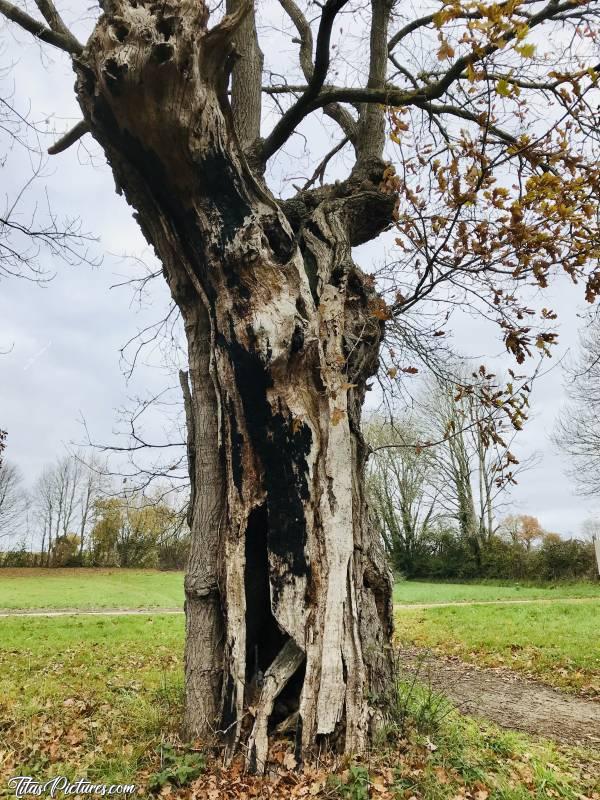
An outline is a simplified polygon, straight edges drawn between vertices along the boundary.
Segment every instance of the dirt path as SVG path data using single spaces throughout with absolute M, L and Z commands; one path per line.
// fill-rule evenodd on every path
M 520 599 L 477 600 L 469 601 L 457 601 L 426 603 L 394 603 L 394 610 L 414 609 L 417 610 L 423 609 L 453 607 L 472 606 L 507 605 L 543 604 L 564 603 L 579 603 L 598 602 L 600 599 L 600 595 L 596 597 L 587 597 L 577 598 L 567 597 Z
M 484 717 L 503 727 L 527 732 L 570 744 L 600 745 L 600 704 L 564 693 L 535 682 L 509 670 L 500 668 L 481 668 L 464 662 L 456 658 L 446 658 L 415 648 L 404 651 L 401 656 L 401 664 L 422 683 L 428 684 L 438 691 L 442 692 L 454 702 L 462 713 L 477 717 Z
M 115 609 L 111 608 L 95 609 L 58 609 L 54 610 L 50 609 L 37 609 L 23 610 L 19 609 L 9 610 L 5 609 L 0 611 L 0 618 L 19 617 L 51 617 L 74 616 L 125 616 L 167 614 L 183 614 L 183 608 L 162 608 L 127 609 Z

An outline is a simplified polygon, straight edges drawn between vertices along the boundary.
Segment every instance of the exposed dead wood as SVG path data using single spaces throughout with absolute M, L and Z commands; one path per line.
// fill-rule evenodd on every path
M 302 663 L 304 659 L 304 652 L 290 639 L 286 643 L 264 675 L 262 688 L 256 705 L 255 720 L 248 742 L 248 748 L 247 765 L 251 772 L 264 772 L 267 760 L 268 750 L 268 743 L 267 726 L 272 713 L 275 700 Z
M 366 160 L 344 185 L 303 192 L 294 207 L 281 207 L 249 170 L 228 106 L 225 87 L 243 10 L 209 30 L 206 10 L 195 0 L 166 0 L 160 5 L 132 5 L 126 0 L 110 0 L 77 67 L 79 101 L 90 130 L 104 148 L 116 178 L 162 262 L 172 295 L 182 312 L 188 341 L 191 390 L 182 380 L 188 418 L 190 470 L 194 478 L 190 516 L 192 547 L 186 583 L 186 725 L 189 736 L 206 738 L 219 731 L 233 754 L 244 736 L 253 687 L 264 677 L 249 747 L 256 768 L 267 759 L 269 722 L 275 698 L 305 660 L 305 673 L 286 688 L 298 710 L 298 756 L 311 757 L 317 743 L 350 753 L 365 750 L 373 712 L 373 687 L 382 690 L 392 675 L 386 647 L 391 631 L 391 586 L 386 564 L 374 556 L 363 493 L 365 450 L 360 433 L 360 411 L 367 381 L 376 369 L 383 323 L 372 315 L 373 289 L 352 260 L 351 247 L 390 224 L 395 202 L 381 187 L 385 165 L 378 159 Z M 315 71 L 318 86 L 327 69 L 318 43 Z M 327 28 L 340 4 L 330 4 Z
M 70 130 L 55 142 L 48 150 L 48 155 L 55 155 L 65 151 L 74 144 L 89 131 L 89 127 L 86 121 L 83 120 L 79 122 Z

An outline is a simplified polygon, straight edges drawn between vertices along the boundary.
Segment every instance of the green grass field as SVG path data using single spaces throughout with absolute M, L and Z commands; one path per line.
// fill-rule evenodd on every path
M 48 779 L 58 774 L 73 778 L 83 770 L 88 778 L 110 782 L 129 782 L 156 762 L 155 749 L 161 739 L 176 736 L 182 701 L 182 662 L 184 621 L 182 616 L 147 616 L 107 617 L 16 618 L 0 620 L 0 731 L 4 731 L 0 748 L 0 767 L 4 775 L 19 774 Z
M 159 748 L 169 742 L 180 753 L 186 753 L 178 734 L 181 719 L 183 684 L 182 675 L 183 617 L 152 614 L 130 617 L 0 618 L 0 797 L 9 776 L 19 774 L 45 780 L 61 774 L 73 779 L 81 775 L 100 783 L 134 783 L 143 788 L 160 766 Z M 235 796 L 285 798 L 310 796 L 323 800 L 339 800 L 370 797 L 397 800 L 413 797 L 423 800 L 453 800 L 465 798 L 508 800 L 593 797 L 600 765 L 597 753 L 553 745 L 469 719 L 446 707 L 442 716 L 421 714 L 431 701 L 426 688 L 413 693 L 407 707 L 408 725 L 400 731 L 392 726 L 366 764 L 342 769 L 339 780 L 325 774 L 322 789 L 312 791 L 316 783 L 310 776 L 303 794 L 265 794 L 249 779 L 250 790 Z M 361 791 L 366 776 L 388 793 Z M 190 798 L 186 790 L 173 789 L 170 798 Z M 194 797 L 221 798 L 200 787 Z M 152 797 L 142 788 L 141 797 Z M 423 720 L 419 728 L 411 720 Z M 285 746 L 292 751 L 292 740 Z
M 179 737 L 183 696 L 182 665 L 184 618 L 150 612 L 138 616 L 34 618 L 0 618 L 0 797 L 9 775 L 23 774 L 46 780 L 58 775 L 74 778 L 83 774 L 89 779 L 105 783 L 135 783 L 141 787 L 159 770 L 164 745 L 172 744 L 180 758 L 189 758 Z M 600 765 L 597 753 L 553 745 L 469 719 L 453 711 L 447 702 L 431 704 L 429 689 L 413 690 L 405 709 L 408 722 L 400 731 L 393 724 L 366 765 L 343 769 L 340 780 L 325 776 L 321 790 L 314 794 L 315 781 L 306 790 L 318 798 L 363 798 L 366 775 L 388 793 L 381 797 L 444 800 L 473 797 L 497 800 L 556 797 L 571 800 L 594 796 Z M 575 604 L 532 605 L 399 610 L 397 616 L 398 638 L 489 663 L 501 663 L 546 677 L 548 672 L 565 673 L 563 685 L 577 690 L 596 674 L 597 632 L 591 616 L 599 611 L 597 602 Z M 0 570 L 0 607 L 7 609 L 165 608 L 182 606 L 182 574 L 135 570 Z M 554 589 L 413 583 L 396 585 L 396 602 L 443 602 L 560 596 Z M 588 596 L 593 590 L 584 584 L 558 587 L 565 596 Z M 260 784 L 248 783 L 247 797 L 263 797 Z M 198 789 L 198 796 L 215 796 L 210 784 Z M 171 797 L 187 797 L 185 790 L 173 790 Z M 439 719 L 431 707 L 447 709 Z M 150 796 L 142 787 L 141 796 Z
M 544 586 L 521 585 L 517 584 L 507 585 L 488 583 L 477 584 L 473 583 L 462 584 L 413 581 L 402 581 L 394 585 L 394 602 L 401 604 L 419 604 L 478 601 L 513 600 L 530 600 L 534 599 L 549 600 L 559 598 L 575 598 L 596 597 L 600 600 L 600 580 L 594 583 L 582 582 L 567 582 Z
M 183 608 L 183 572 L 163 572 L 156 570 L 82 569 L 0 569 L 0 609 L 66 609 L 121 608 L 125 609 L 146 608 Z
M 457 655 L 466 660 L 489 666 L 505 666 L 525 673 L 558 687 L 600 697 L 600 600 L 578 603 L 562 603 L 558 600 L 550 606 L 546 604 L 472 606 L 419 609 L 401 609 L 396 612 L 396 628 L 398 640 L 423 647 L 430 647 L 441 653 Z
M 544 602 L 519 605 L 475 606 L 398 610 L 396 617 L 398 635 L 401 640 L 490 666 L 504 665 L 565 689 L 591 695 L 600 694 L 600 635 L 597 627 L 600 616 L 600 583 L 561 583 L 551 586 L 476 584 L 450 584 L 403 581 L 394 586 L 394 599 L 397 604 L 459 603 L 522 600 L 539 600 Z M 0 608 L 9 611 L 40 609 L 152 609 L 181 608 L 183 603 L 183 576 L 181 572 L 162 572 L 154 570 L 84 569 L 0 569 Z M 127 631 L 129 623 L 139 632 L 132 619 L 111 630 Z M 566 598 L 582 598 L 582 603 L 560 603 Z M 97 631 L 115 622 L 98 621 Z M 68 629 L 77 632 L 79 624 L 70 623 Z M 42 636 L 43 624 L 36 630 Z M 549 610 L 548 600 L 555 600 Z M 53 628 L 53 635 L 63 629 Z
M 89 609 L 116 608 L 128 609 L 145 608 L 181 608 L 183 604 L 183 573 L 151 570 L 88 569 L 0 569 L 0 609 Z M 394 603 L 413 604 L 505 600 L 517 600 L 600 597 L 600 583 L 562 583 L 545 587 L 521 585 L 466 584 L 402 581 L 394 586 Z

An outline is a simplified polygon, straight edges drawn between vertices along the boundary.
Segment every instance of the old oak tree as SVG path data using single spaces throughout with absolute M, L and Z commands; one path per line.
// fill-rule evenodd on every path
M 502 327 L 507 348 L 521 361 L 535 345 L 545 351 L 555 336 L 546 326 L 554 313 L 542 308 L 538 324 L 516 293 L 521 285 L 546 285 L 555 267 L 585 281 L 588 300 L 593 300 L 600 285 L 597 213 L 597 2 L 575 0 L 425 3 L 421 15 L 392 0 L 328 0 L 302 8 L 293 0 L 278 0 L 299 54 L 283 76 L 265 70 L 256 12 L 250 0 L 227 0 L 227 13 L 211 12 L 203 0 L 104 0 L 85 45 L 68 28 L 51 0 L 35 0 L 38 18 L 7 0 L 0 0 L 0 12 L 11 22 L 71 58 L 82 120 L 49 150 L 57 156 L 89 132 L 103 149 L 116 183 L 161 262 L 165 279 L 185 323 L 190 373 L 181 375 L 187 416 L 192 548 L 185 585 L 187 623 L 185 724 L 190 737 L 221 737 L 233 753 L 243 741 L 249 769 L 264 770 L 272 726 L 293 714 L 298 760 L 326 747 L 357 754 L 365 750 L 392 682 L 392 615 L 390 574 L 365 506 L 364 473 L 367 449 L 361 434 L 361 411 L 369 381 L 378 369 L 383 336 L 443 284 L 454 303 L 476 294 Z M 326 121 L 340 138 L 318 163 L 313 178 L 283 199 L 276 197 L 265 178 L 267 165 L 309 117 Z M 353 261 L 353 248 L 372 240 L 392 228 L 402 255 L 380 286 Z M 525 414 L 511 387 L 489 401 L 504 404 L 515 427 Z M 337 85 L 331 63 L 335 51 L 356 66 L 347 85 Z M 337 174 L 351 161 L 343 179 L 327 184 L 322 175 L 336 157 Z M 398 173 L 385 157 L 388 139 L 397 144 Z M 403 369 L 393 348 L 387 352 L 389 376 Z M 363 43 L 349 52 L 342 21 Z M 262 114 L 265 97 L 273 104 L 269 115 Z

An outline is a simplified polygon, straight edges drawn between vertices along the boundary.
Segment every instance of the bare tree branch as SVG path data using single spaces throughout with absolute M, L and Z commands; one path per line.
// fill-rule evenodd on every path
M 72 41 L 74 47 L 79 48 L 79 53 L 84 48 L 65 24 L 57 10 L 52 0 L 35 0 L 37 7 L 51 29 L 53 31 Z
M 302 191 L 307 191 L 319 178 L 322 184 L 327 165 L 332 158 L 345 147 L 349 140 L 348 137 L 344 137 L 336 146 L 329 151 L 321 161 L 315 170 L 312 176 L 305 184 L 302 188 Z
M 318 31 L 314 66 L 313 73 L 306 90 L 294 105 L 281 118 L 263 144 L 261 151 L 261 158 L 266 162 L 288 139 L 305 116 L 313 109 L 312 104 L 319 94 L 324 84 L 330 64 L 330 41 L 333 24 L 336 16 L 349 0 L 329 0 L 324 4 Z M 316 107 L 323 107 L 329 103 L 321 103 Z
M 85 120 L 81 120 L 71 129 L 56 141 L 55 144 L 48 148 L 48 154 L 55 155 L 65 151 L 89 131 L 89 125 Z
M 299 35 L 300 48 L 299 57 L 301 69 L 308 83 L 312 79 L 314 70 L 312 58 L 313 48 L 313 39 L 311 27 L 294 0 L 278 0 L 292 21 Z M 333 103 L 323 107 L 324 113 L 336 122 L 340 127 L 349 141 L 354 144 L 357 136 L 357 123 L 348 110 L 339 104 Z
M 48 28 L 42 23 L 29 15 L 11 3 L 6 0 L 0 0 L 0 14 L 4 15 L 7 19 L 17 24 L 25 30 L 41 40 L 73 55 L 78 55 L 83 51 L 83 47 L 71 34 L 67 35 Z

